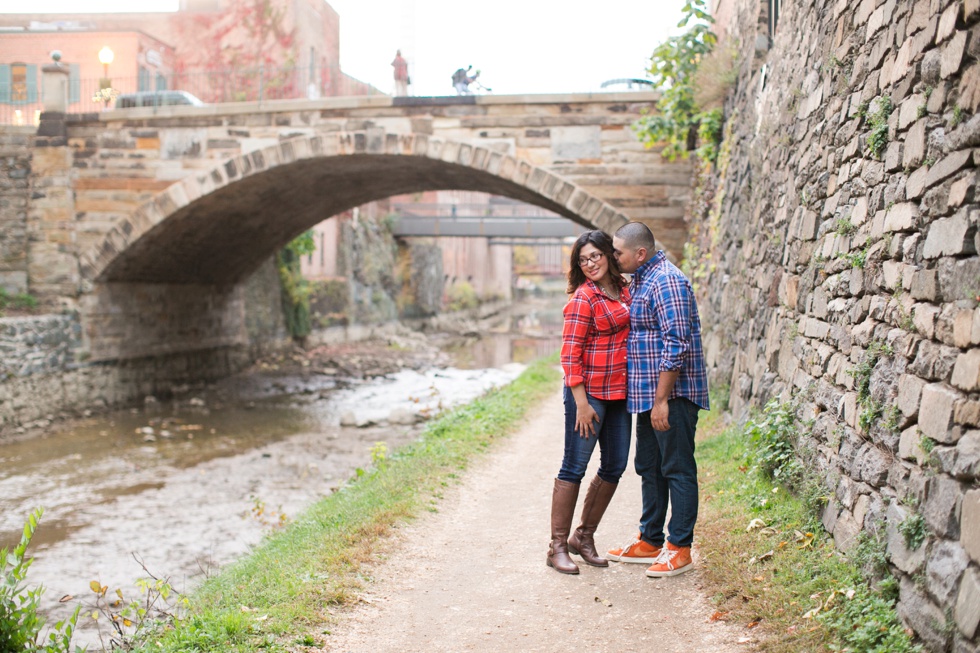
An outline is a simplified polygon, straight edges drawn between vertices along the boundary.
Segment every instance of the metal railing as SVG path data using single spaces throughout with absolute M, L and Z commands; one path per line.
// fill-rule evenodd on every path
M 142 92 L 150 94 L 143 97 L 144 106 L 164 105 L 171 101 L 156 91 L 184 91 L 206 104 L 236 102 L 258 102 L 289 99 L 316 99 L 321 97 L 375 95 L 383 94 L 377 88 L 344 74 L 338 66 L 314 67 L 303 66 L 271 67 L 261 66 L 253 69 L 178 71 L 163 75 L 109 76 L 110 90 L 103 93 L 106 79 L 69 79 L 69 113 L 96 112 L 116 107 L 119 96 Z M 43 106 L 40 66 L 31 66 L 37 70 L 38 79 L 0 82 L 0 124 L 36 125 Z

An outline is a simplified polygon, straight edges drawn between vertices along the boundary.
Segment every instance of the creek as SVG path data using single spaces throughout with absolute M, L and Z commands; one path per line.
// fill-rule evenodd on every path
M 423 339 L 433 354 L 414 365 L 372 379 L 345 373 L 345 369 L 268 372 L 261 367 L 213 386 L 186 391 L 167 401 L 148 398 L 143 406 L 53 427 L 40 435 L 0 445 L 0 546 L 12 547 L 19 539 L 25 518 L 38 505 L 46 509 L 29 551 L 35 557 L 27 579 L 46 588 L 43 604 L 50 621 L 70 613 L 79 600 L 86 606 L 75 641 L 97 651 L 100 643 L 91 618 L 91 580 L 122 591 L 128 600 L 139 595 L 134 582 L 148 574 L 169 578 L 176 591 L 189 591 L 205 576 L 248 552 L 267 534 L 346 482 L 360 468 L 368 466 L 380 442 L 390 451 L 419 437 L 426 418 L 513 380 L 530 360 L 556 352 L 560 344 L 561 301 L 523 301 L 480 328 L 479 335 L 430 334 Z M 366 343 L 360 351 L 399 362 L 421 335 L 407 339 Z

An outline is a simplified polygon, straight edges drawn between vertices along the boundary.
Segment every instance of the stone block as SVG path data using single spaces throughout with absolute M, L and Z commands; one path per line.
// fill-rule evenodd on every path
M 942 605 L 950 605 L 956 597 L 957 584 L 961 576 L 966 569 L 969 562 L 969 558 L 960 545 L 956 542 L 945 540 L 936 543 L 930 551 L 926 567 L 927 580 L 929 593 Z
M 889 232 L 904 231 L 912 231 L 917 227 L 919 215 L 918 205 L 913 202 L 903 202 L 893 206 L 886 211 L 884 229 Z
M 939 219 L 930 224 L 923 249 L 923 257 L 927 259 L 934 259 L 946 256 L 957 256 L 975 253 L 973 238 L 976 231 L 976 225 L 969 220 L 965 211 L 961 211 L 952 217 Z
M 963 497 L 961 509 L 961 530 L 959 540 L 964 549 L 974 562 L 980 563 L 980 489 L 970 489 Z
M 935 333 L 937 316 L 940 314 L 940 308 L 932 304 L 924 303 L 918 303 L 913 308 L 912 314 L 913 318 L 913 323 L 917 332 L 925 338 L 932 339 Z
M 929 168 L 923 166 L 915 170 L 910 174 L 906 183 L 905 194 L 907 200 L 913 200 L 921 197 L 926 187 L 926 182 L 928 178 Z
M 943 538 L 956 539 L 960 538 L 959 505 L 964 489 L 961 483 L 942 474 L 928 479 L 926 486 L 926 495 L 921 506 L 921 513 L 932 532 Z
M 967 308 L 956 310 L 952 318 L 952 337 L 954 346 L 963 349 L 967 348 L 972 344 L 972 334 L 975 311 Z
M 929 174 L 925 181 L 925 186 L 929 188 L 938 184 L 961 170 L 961 169 L 972 161 L 972 150 L 961 150 L 952 152 L 929 169 Z
M 968 32 L 964 31 L 958 31 L 942 50 L 940 76 L 944 79 L 958 72 L 966 49 Z
M 959 632 L 968 639 L 973 639 L 980 624 L 980 571 L 975 568 L 971 568 L 966 571 L 961 581 L 954 610 L 954 617 Z
M 958 356 L 953 371 L 951 382 L 954 386 L 967 392 L 972 392 L 980 389 L 980 349 L 974 348 Z
M 859 536 L 862 530 L 861 525 L 849 511 L 843 511 L 836 522 L 833 534 L 835 547 L 841 551 L 848 552 L 858 545 L 859 541 Z
M 935 40 L 936 45 L 941 43 L 954 33 L 956 25 L 956 21 L 959 11 L 959 7 L 957 3 L 953 3 L 941 14 L 938 25 Z
M 920 400 L 922 396 L 922 392 L 926 385 L 925 381 L 918 377 L 910 374 L 904 374 L 899 378 L 898 389 L 897 404 L 903 415 L 907 417 L 913 417 L 917 415 L 919 411 Z
M 938 275 L 936 270 L 926 270 L 920 269 L 913 272 L 909 286 L 910 293 L 913 299 L 931 302 L 936 302 L 939 296 L 939 290 Z
M 961 258 L 948 257 L 938 260 L 938 266 L 941 292 L 945 302 L 955 302 L 961 300 L 975 302 L 980 294 L 980 257 L 976 256 Z
M 875 446 L 871 445 L 866 450 L 861 458 L 861 463 L 858 477 L 861 481 L 865 482 L 874 487 L 881 487 L 887 479 L 889 467 L 889 462 L 885 455 Z
M 902 431 L 899 442 L 899 457 L 905 460 L 914 461 L 920 464 L 928 458 L 921 446 L 921 434 L 917 427 L 912 426 Z
M 955 402 L 961 397 L 958 392 L 941 383 L 934 383 L 923 386 L 918 421 L 919 429 L 927 436 L 939 442 L 946 443 L 954 442 L 951 428 L 953 424 L 953 410 Z
M 913 94 L 904 99 L 899 107 L 898 130 L 903 131 L 918 120 L 918 113 L 921 107 L 925 107 L 926 101 L 925 96 L 920 94 Z
M 914 123 L 907 133 L 903 145 L 903 165 L 906 167 L 916 167 L 921 164 L 925 156 L 926 134 L 926 119 L 923 118 Z
M 894 289 L 897 285 L 901 283 L 902 275 L 904 264 L 898 261 L 888 260 L 883 261 L 882 266 L 883 281 L 885 288 Z
M 966 176 L 956 181 L 951 185 L 948 198 L 948 205 L 952 208 L 956 208 L 974 200 L 974 196 L 976 177 L 971 173 Z
M 980 477 L 980 431 L 970 430 L 965 433 L 957 443 L 955 450 L 956 454 L 955 460 L 950 469 L 950 474 L 959 480 L 972 481 Z

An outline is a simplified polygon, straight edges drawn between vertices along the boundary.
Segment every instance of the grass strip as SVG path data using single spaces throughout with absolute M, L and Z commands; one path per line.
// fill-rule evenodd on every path
M 209 579 L 189 598 L 190 614 L 162 632 L 152 633 L 139 645 L 144 651 L 282 651 L 323 644 L 324 627 L 331 622 L 330 608 L 356 602 L 365 580 L 361 574 L 362 565 L 374 557 L 393 528 L 427 509 L 432 510 L 442 491 L 474 457 L 517 426 L 529 408 L 554 389 L 561 378 L 553 357 L 532 363 L 512 384 L 492 391 L 465 406 L 453 410 L 429 424 L 419 439 L 389 455 L 381 447 L 373 450 L 374 466 L 359 473 L 337 492 L 317 502 L 283 530 L 271 535 L 253 552 Z
M 793 412 L 785 405 L 768 407 L 766 416 L 744 426 L 725 429 L 717 418 L 706 420 L 697 450 L 701 491 L 698 544 L 702 561 L 700 568 L 718 609 L 711 618 L 743 625 L 745 638 L 756 641 L 759 650 L 774 653 L 806 651 L 847 651 L 851 653 L 905 653 L 919 650 L 895 613 L 897 582 L 887 571 L 884 536 L 863 533 L 859 544 L 846 555 L 837 550 L 820 523 L 817 509 L 821 484 L 795 460 L 773 468 L 774 452 L 782 452 L 799 440 L 798 426 L 787 430 L 785 417 Z M 795 493 L 788 491 L 778 470 L 793 467 Z M 789 439 L 773 444 L 776 436 Z

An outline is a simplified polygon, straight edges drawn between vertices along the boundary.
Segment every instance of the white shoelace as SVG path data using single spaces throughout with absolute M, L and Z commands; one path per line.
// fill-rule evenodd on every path
M 641 540 L 633 539 L 628 545 L 621 547 L 621 551 L 619 555 L 622 556 L 626 556 L 630 552 L 633 547 L 641 543 Z
M 674 570 L 675 568 L 673 564 L 673 558 L 677 555 L 678 551 L 669 549 L 666 545 L 661 549 L 661 552 L 653 564 L 665 564 L 668 570 Z

